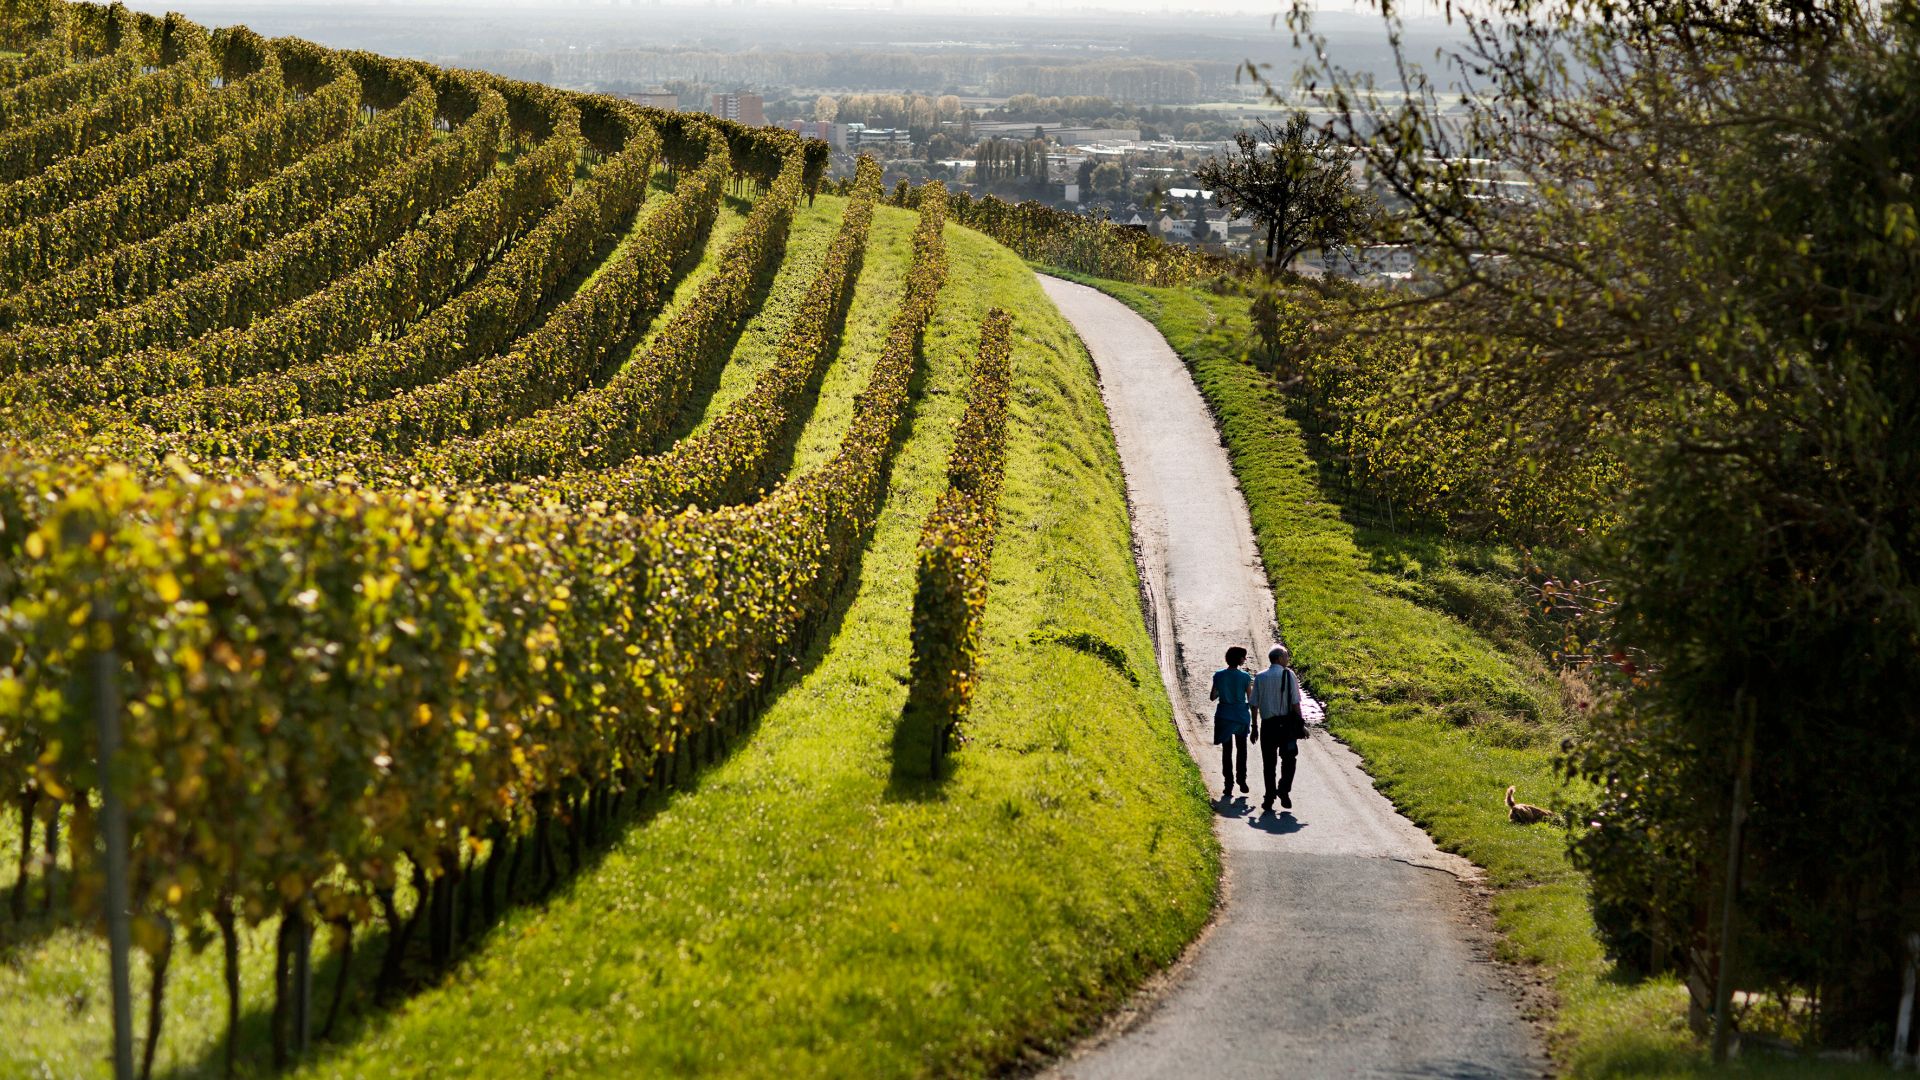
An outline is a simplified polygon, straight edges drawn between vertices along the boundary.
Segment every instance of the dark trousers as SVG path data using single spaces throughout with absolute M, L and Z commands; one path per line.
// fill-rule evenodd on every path
M 1263 733 L 1260 743 L 1265 789 L 1265 799 L 1270 802 L 1281 795 L 1289 795 L 1296 772 L 1298 751 L 1297 740 L 1289 738 L 1269 739 Z M 1276 758 L 1281 766 L 1278 786 L 1276 786 Z
M 1244 732 L 1232 736 L 1226 741 L 1221 743 L 1223 776 L 1226 782 L 1231 783 L 1236 781 L 1242 785 L 1246 784 L 1248 751 L 1248 736 Z M 1237 771 L 1235 764 L 1235 756 L 1236 746 L 1238 755 Z

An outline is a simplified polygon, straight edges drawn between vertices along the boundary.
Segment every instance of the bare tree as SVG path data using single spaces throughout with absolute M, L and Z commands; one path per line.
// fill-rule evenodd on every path
M 1266 228 L 1265 261 L 1271 266 L 1284 266 L 1306 249 L 1340 244 L 1362 231 L 1373 214 L 1370 198 L 1351 187 L 1347 149 L 1314 129 L 1305 115 L 1297 112 L 1281 128 L 1262 120 L 1255 131 L 1242 131 L 1236 135 L 1237 153 L 1208 161 L 1194 172 L 1198 183 L 1213 190 L 1215 203 L 1235 213 L 1251 216 Z

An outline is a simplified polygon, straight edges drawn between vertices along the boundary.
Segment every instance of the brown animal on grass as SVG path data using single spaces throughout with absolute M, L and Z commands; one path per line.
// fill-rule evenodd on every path
M 1547 821 L 1552 818 L 1551 812 L 1544 808 L 1521 802 L 1515 800 L 1515 786 L 1510 786 L 1506 789 L 1505 798 L 1510 822 L 1518 824 L 1531 824 Z

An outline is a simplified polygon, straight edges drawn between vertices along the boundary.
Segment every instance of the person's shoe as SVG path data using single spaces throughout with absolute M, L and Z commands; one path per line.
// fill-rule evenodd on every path
M 1283 808 L 1292 809 L 1292 804 L 1289 794 L 1283 794 L 1280 799 Z
M 1244 779 L 1243 779 L 1238 782 L 1239 791 L 1244 794 L 1249 793 L 1249 789 L 1248 785 Z
M 1273 799 L 1270 796 L 1262 801 L 1262 814 L 1271 814 L 1273 805 Z
M 1230 780 L 1223 788 L 1221 797 L 1221 801 L 1225 802 L 1231 799 L 1233 789 Z

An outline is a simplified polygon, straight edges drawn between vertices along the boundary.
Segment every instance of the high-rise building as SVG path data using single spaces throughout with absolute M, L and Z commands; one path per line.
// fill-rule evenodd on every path
M 732 93 L 712 94 L 710 113 L 717 117 L 738 122 L 744 125 L 757 127 L 766 125 L 763 98 L 758 94 Z

